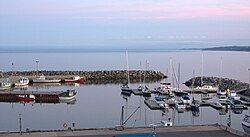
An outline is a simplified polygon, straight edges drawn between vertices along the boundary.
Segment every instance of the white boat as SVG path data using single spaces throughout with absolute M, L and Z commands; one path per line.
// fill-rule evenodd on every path
M 184 104 L 190 104 L 190 97 L 187 95 L 183 95 L 182 98 Z
M 175 106 L 177 111 L 180 112 L 184 112 L 185 108 L 185 106 L 182 100 L 177 100 Z
M 30 102 L 35 100 L 37 98 L 32 94 L 24 94 L 22 95 L 17 95 L 16 97 L 17 101 L 21 101 Z
M 15 86 L 24 86 L 29 84 L 29 79 L 25 77 L 21 77 L 17 83 L 15 83 Z
M 11 83 L 9 82 L 1 82 L 0 85 L 0 90 L 3 90 L 11 88 Z
M 190 105 L 192 111 L 199 110 L 200 105 L 200 101 L 199 100 L 195 100 L 194 97 Z
M 230 103 L 230 107 L 233 109 L 243 109 L 244 107 L 244 106 L 240 100 L 231 100 Z
M 82 83 L 87 80 L 85 79 L 87 78 L 78 76 L 73 76 L 73 77 L 66 79 L 64 79 L 64 82 L 79 83 Z
M 76 97 L 76 93 L 78 93 L 74 90 L 67 90 L 66 92 L 62 92 L 64 93 L 60 96 L 59 97 L 59 101 L 63 101 L 70 100 L 74 99 Z
M 224 107 L 220 104 L 222 103 L 216 102 L 211 102 L 209 103 L 211 107 L 218 109 L 222 109 Z
M 241 124 L 242 122 L 242 126 L 243 125 L 250 128 L 250 116 L 246 114 L 245 115 L 243 118 Z
M 129 73 L 128 58 L 128 53 L 126 50 L 126 67 L 127 71 L 126 69 L 127 75 L 127 83 L 122 85 L 121 88 L 122 93 L 121 91 L 121 93 L 126 95 L 130 95 L 132 93 L 132 89 L 130 89 L 130 82 Z
M 225 90 L 218 88 L 217 93 L 219 95 L 226 95 L 227 94 L 226 90 Z
M 166 102 L 170 105 L 175 105 L 176 103 L 176 99 L 173 97 L 169 98 L 168 98 Z
M 49 79 L 44 77 L 46 76 L 42 75 L 41 76 L 34 78 L 33 79 L 33 83 L 58 83 L 62 80 L 60 79 Z
M 233 98 L 236 97 L 237 93 L 236 95 L 236 91 L 232 90 L 230 90 L 228 89 L 227 95 L 229 98 Z
M 218 87 L 216 87 L 209 85 L 204 85 L 201 87 L 199 86 L 194 89 L 194 90 L 203 91 L 214 92 L 218 90 Z

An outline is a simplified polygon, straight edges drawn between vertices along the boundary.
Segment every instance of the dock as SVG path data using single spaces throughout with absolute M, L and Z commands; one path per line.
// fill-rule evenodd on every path
M 158 110 L 162 109 L 156 102 L 155 100 L 145 100 L 144 103 L 152 110 Z
M 204 137 L 222 137 L 220 136 L 227 137 L 234 137 L 245 136 L 245 137 L 249 136 L 249 134 L 221 125 L 216 124 L 212 124 L 210 125 L 197 125 L 175 126 L 171 126 L 165 127 L 161 126 L 151 127 L 150 126 L 144 127 L 127 127 L 122 131 L 118 131 L 113 128 L 96 128 L 76 129 L 72 128 L 74 129 L 49 130 L 36 130 L 27 132 L 23 131 L 21 136 L 18 131 L 16 132 L 4 132 L 0 133 L 0 137 L 18 137 L 22 136 L 29 137 L 56 137 L 54 136 L 69 137 L 77 136 L 86 137 L 90 136 L 93 137 L 110 137 L 120 135 L 142 134 L 150 134 L 154 133 L 161 137 L 169 136 L 174 137 L 183 137 L 181 136 L 190 137 L 200 137 L 201 135 Z
M 143 95 L 143 92 L 137 89 L 132 89 L 132 93 L 135 95 Z
M 40 102 L 43 103 L 41 102 L 50 103 L 57 103 L 59 100 L 59 96 L 63 94 L 63 91 L 48 91 L 50 92 L 42 91 L 2 91 L 4 92 L 0 92 L 0 101 L 3 102 L 17 102 L 16 97 L 18 95 L 26 95 L 33 94 L 36 98 L 36 102 Z

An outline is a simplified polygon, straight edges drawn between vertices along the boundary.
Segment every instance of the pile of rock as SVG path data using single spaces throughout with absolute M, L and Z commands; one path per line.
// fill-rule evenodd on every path
M 249 83 L 244 83 L 238 80 L 235 80 L 226 78 L 210 77 L 195 77 L 193 78 L 192 78 L 184 83 L 186 86 L 191 87 L 193 84 L 193 87 L 201 86 L 202 85 L 201 81 L 203 81 L 203 84 L 209 84 L 215 86 L 221 85 L 219 86 L 223 89 L 227 89 L 236 90 L 244 89 L 248 88 Z

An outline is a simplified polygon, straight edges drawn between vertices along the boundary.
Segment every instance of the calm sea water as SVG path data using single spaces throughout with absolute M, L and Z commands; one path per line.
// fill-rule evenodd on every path
M 19 113 L 22 117 L 22 125 L 23 129 L 28 128 L 32 130 L 39 129 L 63 129 L 63 123 L 67 123 L 70 127 L 74 122 L 76 128 L 114 127 L 119 124 L 121 115 L 122 105 L 127 106 L 125 114 L 128 118 L 139 105 L 140 109 L 128 120 L 126 126 L 147 126 L 151 124 L 158 124 L 162 119 L 166 119 L 165 115 L 162 115 L 162 111 L 158 110 L 150 110 L 144 103 L 144 98 L 139 96 L 132 95 L 126 99 L 121 95 L 120 86 L 116 84 L 98 85 L 84 85 L 71 85 L 49 86 L 44 85 L 36 86 L 29 86 L 27 90 L 34 91 L 38 90 L 51 91 L 66 90 L 72 88 L 78 90 L 76 101 L 72 104 L 60 103 L 56 104 L 34 103 L 36 104 L 6 103 L 0 102 L 0 131 L 15 131 L 19 130 Z M 202 53 L 204 57 L 204 76 L 219 76 L 236 79 L 245 82 L 249 82 L 250 52 L 209 52 L 187 51 L 173 51 L 171 52 L 129 52 L 129 67 L 131 70 L 146 69 L 146 60 L 148 63 L 149 69 L 159 71 L 166 73 L 170 63 L 170 59 L 172 59 L 174 68 L 177 70 L 178 63 L 181 65 L 181 81 L 183 82 L 193 77 L 193 70 L 195 70 L 195 75 L 201 75 Z M 39 70 L 117 70 L 126 69 L 126 60 L 125 53 L 121 52 L 107 52 L 87 53 L 0 53 L 0 71 L 12 71 L 12 62 L 15 70 L 24 71 L 35 70 L 37 64 Z M 174 125 L 186 125 L 209 124 L 213 124 L 217 123 L 227 125 L 229 114 L 231 115 L 231 127 L 243 131 L 241 124 L 241 119 L 242 115 L 250 111 L 244 110 L 241 115 L 230 111 L 224 115 L 220 115 L 218 111 L 210 107 L 201 107 L 198 116 L 194 116 L 190 110 L 183 113 L 179 113 L 171 109 L 167 114 L 167 116 L 172 118 Z M 160 85 L 158 83 L 147 83 L 150 88 L 154 88 Z M 133 84 L 130 86 L 137 88 L 138 84 Z M 200 98 L 201 95 L 197 94 L 195 98 Z M 222 61 L 222 70 L 220 67 Z M 35 61 L 39 61 L 38 65 Z M 19 89 L 14 90 L 18 91 Z

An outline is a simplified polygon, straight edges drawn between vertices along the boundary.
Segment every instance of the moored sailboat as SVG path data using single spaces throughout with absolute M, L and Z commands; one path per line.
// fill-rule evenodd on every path
M 126 69 L 127 73 L 127 83 L 122 85 L 121 88 L 121 94 L 130 95 L 132 93 L 132 89 L 130 87 L 130 82 L 129 73 L 128 58 L 128 54 L 126 50 L 126 63 L 127 71 Z

